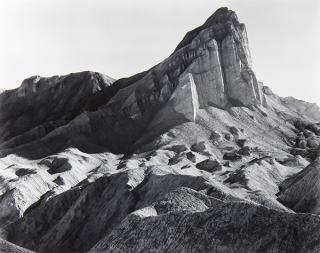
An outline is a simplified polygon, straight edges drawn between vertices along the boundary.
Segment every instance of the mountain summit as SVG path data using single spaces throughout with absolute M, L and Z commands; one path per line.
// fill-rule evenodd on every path
M 252 68 L 251 60 L 245 26 L 239 22 L 235 13 L 225 8 L 221 8 L 214 13 L 203 25 L 188 33 L 171 56 L 159 64 L 147 71 L 131 77 L 113 82 L 110 78 L 103 78 L 101 74 L 86 72 L 74 74 L 68 76 L 47 78 L 33 77 L 25 80 L 19 89 L 3 93 L 0 98 L 1 121 L 3 126 L 0 137 L 4 143 L 0 146 L 4 154 L 12 152 L 32 158 L 36 158 L 56 152 L 70 146 L 74 146 L 87 151 L 97 151 L 104 149 L 119 153 L 127 152 L 129 147 L 144 133 L 146 128 L 154 123 L 166 125 L 162 127 L 172 126 L 185 120 L 196 120 L 198 110 L 210 106 L 226 109 L 235 106 L 249 106 L 260 105 L 267 106 L 266 100 L 262 91 L 262 86 L 257 80 Z M 33 113 L 41 108 L 41 113 Z M 31 115 L 24 114 L 27 110 Z M 56 139 L 61 139 L 58 144 Z M 161 118 L 164 113 L 165 119 Z
M 26 79 L 18 89 L 0 92 L 0 218 L 1 236 L 0 251 L 25 252 L 20 246 L 36 252 L 234 252 L 320 252 L 320 215 L 319 174 L 320 110 L 317 105 L 291 98 L 280 98 L 258 80 L 254 72 L 245 25 L 240 23 L 235 12 L 221 7 L 202 25 L 187 33 L 169 57 L 149 70 L 130 77 L 117 80 L 100 73 L 90 71 L 46 78 L 37 76 Z

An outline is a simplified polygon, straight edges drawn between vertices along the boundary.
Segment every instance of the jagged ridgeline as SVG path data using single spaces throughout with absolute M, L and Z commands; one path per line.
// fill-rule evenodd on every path
M 202 25 L 187 33 L 169 57 L 149 70 L 130 77 L 117 80 L 99 73 L 89 71 L 47 78 L 36 76 L 24 80 L 20 88 L 0 93 L 0 252 L 31 252 L 23 248 L 38 252 L 48 253 L 121 252 L 291 252 L 320 252 L 320 160 L 319 156 L 320 130 L 320 110 L 317 105 L 292 98 L 280 98 L 256 78 L 252 64 L 245 25 L 240 23 L 234 11 L 221 7 Z

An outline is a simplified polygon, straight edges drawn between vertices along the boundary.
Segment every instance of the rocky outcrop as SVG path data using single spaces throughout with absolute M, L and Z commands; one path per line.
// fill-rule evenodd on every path
M 176 89 L 172 94 L 169 100 L 164 107 L 159 111 L 149 127 L 155 127 L 159 128 L 159 125 L 163 125 L 167 123 L 168 126 L 176 124 L 180 121 L 190 121 L 195 122 L 199 108 L 199 100 L 197 90 L 194 81 L 192 73 L 184 73 L 179 79 L 179 83 Z
M 197 165 L 196 163 L 196 167 L 201 170 L 205 170 L 206 171 L 211 172 L 219 170 L 223 169 L 222 168 L 221 164 L 216 160 L 213 160 L 207 159 L 203 161 L 198 163 Z
M 320 214 L 320 158 L 318 157 L 308 166 L 300 172 L 292 177 L 283 182 L 280 186 L 281 190 L 278 195 L 278 200 L 286 206 L 297 212 L 301 213 L 309 213 Z

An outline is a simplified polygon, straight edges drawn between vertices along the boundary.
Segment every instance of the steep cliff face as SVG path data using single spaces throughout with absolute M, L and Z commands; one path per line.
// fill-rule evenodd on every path
M 199 85 L 197 86 L 199 90 L 204 89 L 204 93 L 209 94 L 211 99 L 209 102 L 221 107 L 225 107 L 227 103 L 235 105 L 243 105 L 245 106 L 262 104 L 264 98 L 259 84 L 252 69 L 251 55 L 249 49 L 245 25 L 240 23 L 235 13 L 225 8 L 221 8 L 212 15 L 203 25 L 188 33 L 183 40 L 178 46 L 176 51 L 186 47 L 193 43 L 201 42 L 207 44 L 208 52 L 205 58 L 207 61 L 201 58 L 197 62 L 201 70 L 210 68 L 212 75 L 208 73 L 202 74 L 203 71 L 195 70 L 195 74 L 201 72 L 198 82 L 196 81 Z M 206 98 L 201 104 L 206 105 Z

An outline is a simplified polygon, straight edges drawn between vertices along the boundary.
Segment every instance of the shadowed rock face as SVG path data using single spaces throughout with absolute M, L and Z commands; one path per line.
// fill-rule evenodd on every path
M 306 102 L 279 97 L 256 79 L 252 66 L 245 26 L 239 22 L 235 12 L 221 7 L 203 25 L 187 33 L 174 52 L 166 59 L 147 71 L 117 81 L 96 72 L 84 72 L 48 78 L 35 76 L 25 80 L 19 89 L 0 92 L 0 236 L 9 241 L 37 252 L 52 253 L 119 252 L 320 252 L 320 227 L 319 212 L 319 160 L 320 126 L 315 121 L 320 117 L 317 105 L 310 108 Z M 0 252 L 26 252 L 5 241 L 0 241 Z
M 113 81 L 113 79 L 95 72 L 87 72 L 89 71 L 62 76 L 56 76 L 48 78 L 43 78 L 36 76 L 26 79 L 19 88 L 3 92 L 0 96 L 0 149 L 9 149 L 24 145 L 34 141 L 38 141 L 49 134 L 53 131 L 66 125 L 77 116 L 87 110 L 93 110 L 99 103 L 99 97 L 103 97 L 103 94 Z
M 281 186 L 281 190 L 278 195 L 278 200 L 293 210 L 297 212 L 305 212 L 309 213 L 320 214 L 320 159 L 318 156 L 312 163 L 295 176 L 290 178 L 284 182 Z
M 19 247 L 15 245 L 4 240 L 0 239 L 0 252 L 5 253 L 32 253 L 32 251 Z

